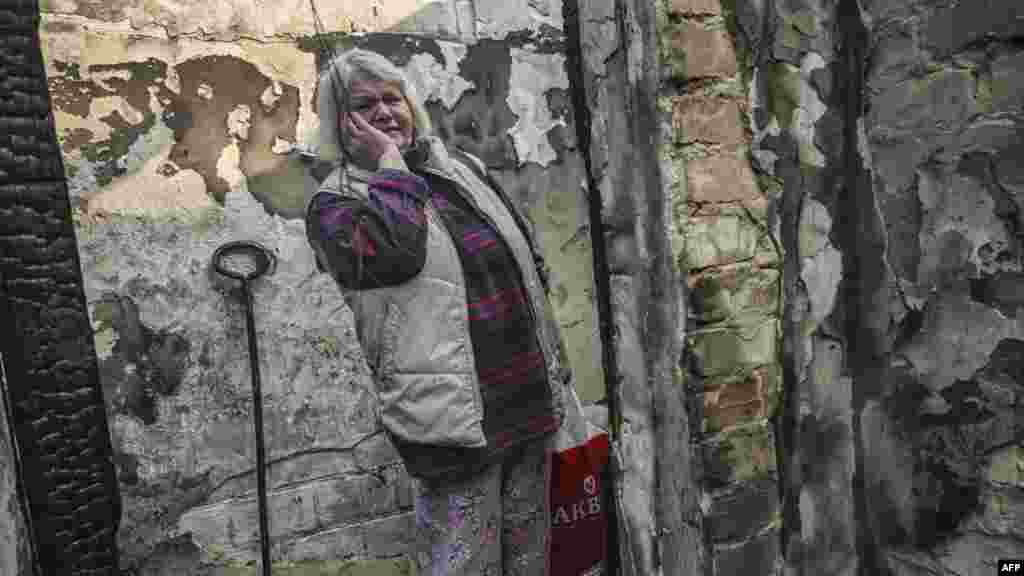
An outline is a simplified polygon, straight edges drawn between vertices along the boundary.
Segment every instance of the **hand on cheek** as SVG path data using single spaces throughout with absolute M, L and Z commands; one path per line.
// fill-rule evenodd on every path
M 359 114 L 355 112 L 349 112 L 345 120 L 350 150 L 356 161 L 364 167 L 373 170 L 383 167 L 394 167 L 405 168 L 398 147 L 391 137 L 374 127 Z M 395 166 L 397 160 L 401 165 Z

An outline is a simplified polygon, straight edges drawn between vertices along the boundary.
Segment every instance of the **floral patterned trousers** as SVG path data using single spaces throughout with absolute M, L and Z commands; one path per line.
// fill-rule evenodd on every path
M 415 506 L 417 534 L 416 557 L 419 576 L 544 576 L 547 568 L 548 522 L 546 488 L 547 449 L 551 436 L 509 450 L 501 460 L 470 479 L 459 483 L 442 483 L 416 482 L 417 493 Z

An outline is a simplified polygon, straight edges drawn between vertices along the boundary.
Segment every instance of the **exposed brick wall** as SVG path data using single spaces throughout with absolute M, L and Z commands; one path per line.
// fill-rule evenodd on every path
M 688 347 L 691 357 L 688 387 L 698 416 L 690 421 L 701 466 L 700 483 L 705 502 L 706 574 L 773 574 L 778 554 L 778 531 L 781 518 L 776 473 L 775 438 L 769 421 L 780 392 L 779 339 L 779 255 L 768 231 L 768 199 L 759 186 L 749 159 L 750 135 L 743 52 L 730 33 L 732 13 L 717 0 L 667 0 L 661 17 L 662 105 L 671 109 L 674 141 L 668 152 L 676 169 L 673 189 L 676 235 L 680 241 L 679 262 L 688 269 L 687 283 L 689 290 Z

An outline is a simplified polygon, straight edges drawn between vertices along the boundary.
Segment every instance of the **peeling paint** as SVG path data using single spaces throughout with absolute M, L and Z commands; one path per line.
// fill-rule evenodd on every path
M 88 206 L 87 213 L 91 217 L 101 214 L 123 213 L 150 214 L 165 212 L 200 210 L 211 206 L 213 202 L 206 192 L 206 187 L 200 174 L 192 169 L 177 170 L 169 177 L 165 176 L 164 169 L 168 162 L 174 144 L 170 140 L 170 131 L 164 127 L 155 129 L 156 132 L 165 131 L 164 138 L 154 138 L 158 143 L 161 139 L 166 142 L 158 152 L 152 155 L 140 154 L 142 165 L 134 168 L 129 174 L 115 180 L 110 186 L 84 196 Z
M 1000 341 L 1009 338 L 1024 336 L 1024 318 L 1019 318 L 1015 321 L 1008 319 L 996 310 L 972 301 L 965 294 L 945 293 L 929 305 L 922 330 L 906 348 L 903 353 L 913 366 L 929 390 L 936 392 L 949 387 L 957 380 L 968 380 L 984 366 Z
M 825 157 L 815 143 L 815 125 L 827 111 L 827 105 L 820 100 L 817 92 L 812 85 L 812 75 L 814 71 L 824 69 L 826 64 L 823 58 L 817 53 L 808 52 L 801 62 L 800 68 L 799 103 L 794 120 L 793 131 L 800 145 L 799 150 L 799 159 L 801 163 L 819 167 L 826 167 Z
M 804 209 L 801 215 L 799 234 L 800 242 L 800 254 L 803 259 L 800 275 L 806 289 L 810 305 L 809 316 L 803 320 L 804 335 L 808 336 L 832 313 L 842 278 L 843 261 L 841 252 L 831 245 L 829 237 L 832 227 L 832 221 L 825 206 L 813 199 L 807 199 L 804 203 Z
M 519 167 L 531 161 L 546 167 L 558 157 L 548 140 L 547 133 L 556 126 L 566 126 L 564 118 L 553 118 L 543 94 L 552 89 L 568 89 L 568 80 L 564 72 L 564 55 L 534 53 L 512 47 L 511 52 L 512 62 L 509 81 L 510 89 L 507 99 L 509 107 L 518 118 L 516 125 L 508 131 L 514 143 Z
M 252 114 L 251 110 L 248 105 L 240 104 L 233 109 L 228 115 L 227 120 L 227 130 L 228 134 L 240 140 L 248 140 L 250 123 Z
M 563 30 L 562 5 L 561 0 L 510 0 L 497 2 L 474 0 L 476 32 L 480 38 L 502 39 L 517 31 L 526 30 L 537 32 L 549 28 L 557 30 Z
M 996 214 L 996 203 L 980 181 L 972 177 L 935 171 L 929 168 L 918 169 L 918 196 L 923 209 L 920 241 L 922 256 L 918 277 L 921 287 L 927 287 L 948 281 L 951 273 L 971 267 L 981 273 L 993 273 L 1001 270 L 995 254 L 986 255 L 986 249 L 997 253 L 1009 251 L 1015 242 L 1003 221 Z M 1010 259 L 1010 269 L 1017 268 Z
M 444 56 L 444 63 L 439 63 L 430 53 L 415 53 L 403 70 L 417 89 L 418 96 L 425 102 L 435 100 L 441 101 L 446 110 L 452 110 L 466 91 L 474 88 L 474 84 L 460 76 L 459 65 L 466 55 L 467 46 L 443 41 L 436 41 Z

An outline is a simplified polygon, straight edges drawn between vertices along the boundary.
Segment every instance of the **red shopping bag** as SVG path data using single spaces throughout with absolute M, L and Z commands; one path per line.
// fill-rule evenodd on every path
M 605 510 L 607 503 L 606 471 L 609 459 L 609 436 L 585 420 L 578 400 L 572 392 L 571 407 L 567 411 L 567 420 L 555 436 L 554 449 L 550 454 L 549 471 L 550 539 L 549 576 L 598 576 L 606 573 L 608 516 Z

